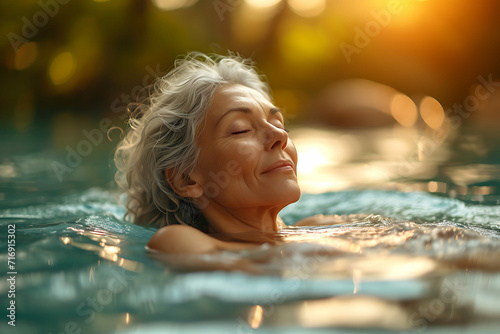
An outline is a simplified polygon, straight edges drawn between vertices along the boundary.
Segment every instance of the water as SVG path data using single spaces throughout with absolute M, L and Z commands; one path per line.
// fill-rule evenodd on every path
M 49 165 L 59 156 L 46 152 L 42 154 L 19 154 L 2 162 L 0 221 L 2 232 L 0 257 L 6 265 L 8 225 L 15 225 L 15 288 L 16 328 L 9 326 L 5 315 L 0 324 L 1 333 L 244 333 L 260 332 L 269 333 L 376 333 L 380 332 L 451 333 L 497 333 L 500 325 L 500 206 L 496 204 L 496 193 L 483 194 L 481 202 L 458 184 L 453 189 L 449 181 L 437 178 L 396 183 L 401 187 L 411 185 L 411 192 L 377 188 L 340 190 L 316 194 L 306 192 L 299 202 L 284 209 L 281 215 L 287 224 L 314 214 L 337 214 L 334 224 L 314 227 L 290 227 L 268 238 L 268 243 L 254 249 L 201 255 L 148 254 L 143 247 L 156 230 L 123 222 L 124 208 L 117 204 L 117 194 L 106 186 L 90 187 L 89 174 L 77 171 L 68 182 L 58 183 Z M 9 301 L 8 268 L 4 265 L 0 285 L 0 303 L 5 311 Z M 496 181 L 490 180 L 474 187 L 493 187 Z M 456 175 L 459 166 L 454 166 L 450 175 Z M 240 235 L 231 237 L 248 238 L 254 235 Z M 438 191 L 447 183 L 447 192 Z

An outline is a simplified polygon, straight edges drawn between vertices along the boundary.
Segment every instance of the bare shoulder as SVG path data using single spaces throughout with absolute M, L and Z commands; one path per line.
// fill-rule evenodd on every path
M 209 253 L 221 250 L 239 249 L 243 249 L 257 246 L 253 244 L 221 241 L 210 236 L 193 227 L 185 225 L 170 225 L 159 229 L 152 237 L 146 246 L 150 249 L 160 251 L 166 253 L 177 253 L 194 254 Z
M 209 236 L 195 228 L 185 225 L 171 225 L 160 228 L 152 237 L 146 245 L 151 249 L 152 249 L 167 253 L 207 253 L 215 251 L 217 248 L 217 240 Z

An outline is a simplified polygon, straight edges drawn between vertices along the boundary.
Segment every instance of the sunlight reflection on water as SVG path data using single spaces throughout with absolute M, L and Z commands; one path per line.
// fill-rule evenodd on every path
M 332 191 L 361 186 L 379 185 L 401 177 L 401 171 L 405 166 L 405 161 L 400 158 L 408 156 L 417 149 L 416 144 L 418 136 L 417 130 L 398 127 L 391 130 L 386 128 L 382 129 L 358 131 L 349 131 L 315 128 L 302 128 L 292 129 L 290 137 L 297 148 L 299 154 L 298 171 L 299 182 L 303 191 L 310 193 L 319 193 L 327 191 Z M 435 165 L 414 165 L 413 175 L 432 177 L 435 173 Z

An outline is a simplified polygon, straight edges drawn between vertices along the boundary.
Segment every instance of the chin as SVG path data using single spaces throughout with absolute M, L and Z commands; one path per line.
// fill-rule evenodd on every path
M 299 185 L 296 183 L 292 184 L 286 184 L 281 187 L 280 192 L 279 198 L 283 199 L 284 206 L 295 202 L 299 200 L 301 195 L 301 191 Z
M 297 185 L 296 191 L 292 194 L 294 195 L 293 199 L 289 204 L 296 202 L 300 199 L 301 195 L 301 191 L 299 186 Z

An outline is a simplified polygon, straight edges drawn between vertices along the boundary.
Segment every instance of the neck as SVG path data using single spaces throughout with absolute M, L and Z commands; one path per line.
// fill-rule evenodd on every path
M 201 211 L 208 223 L 210 233 L 238 233 L 251 232 L 274 233 L 280 230 L 284 225 L 283 221 L 279 218 L 278 214 L 282 207 L 265 207 L 239 208 L 235 209 L 223 207 L 215 202 L 211 202 L 204 208 Z

